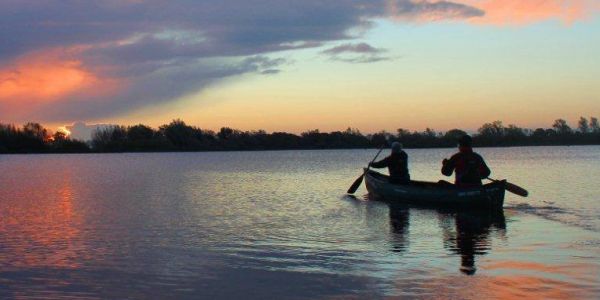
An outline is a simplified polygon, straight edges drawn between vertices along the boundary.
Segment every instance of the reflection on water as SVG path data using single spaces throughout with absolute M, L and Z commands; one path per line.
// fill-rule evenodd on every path
M 360 170 L 355 162 L 368 161 L 373 151 L 354 150 L 350 151 L 304 151 L 142 154 L 0 156 L 0 249 L 0 298 L 253 298 L 432 298 L 533 297 L 540 295 L 582 298 L 599 298 L 600 239 L 597 232 L 569 226 L 530 214 L 513 205 L 500 216 L 413 208 L 344 196 L 344 192 Z M 443 150 L 411 152 L 411 170 L 416 178 L 427 179 L 429 165 L 437 167 Z M 518 169 L 521 165 L 509 165 L 515 154 L 506 160 L 488 153 L 490 164 L 498 173 L 504 168 Z M 523 178 L 514 181 L 530 188 L 535 196 L 537 189 Z M 579 209 L 590 210 L 587 201 Z M 587 217 L 585 224 L 596 224 Z
M 392 235 L 391 237 L 392 245 L 392 251 L 400 253 L 405 251 L 408 247 L 408 237 L 410 212 L 407 207 L 390 205 L 389 211 L 390 227 Z
M 489 236 L 491 230 L 497 230 L 501 235 L 505 235 L 506 225 L 503 211 L 497 212 L 459 212 L 454 215 L 455 229 L 453 233 L 448 228 L 444 228 L 445 247 L 460 255 L 461 259 L 461 271 L 468 275 L 472 275 L 476 272 L 475 259 L 475 255 L 483 255 L 492 249 Z
M 482 256 L 492 250 L 491 240 L 490 234 L 493 233 L 497 236 L 503 237 L 506 242 L 506 224 L 504 215 L 504 211 L 460 211 L 438 210 L 432 209 L 437 215 L 437 219 L 442 230 L 442 235 L 444 247 L 460 257 L 460 271 L 465 274 L 470 275 L 474 275 L 477 269 L 475 256 Z M 403 205 L 393 204 L 389 204 L 389 216 L 392 247 L 391 251 L 399 253 L 407 251 L 410 242 L 408 233 L 410 224 L 410 214 L 411 208 Z
M 4 234 L 4 238 L 10 242 L 3 242 L 3 250 L 0 254 L 0 267 L 37 267 L 54 266 L 64 268 L 77 268 L 81 261 L 74 258 L 86 253 L 81 237 L 80 216 L 74 213 L 72 179 L 69 173 L 57 170 L 56 177 L 46 184 L 38 186 L 33 186 L 23 183 L 29 192 L 39 194 L 39 202 L 27 197 L 2 198 L 3 219 L 0 223 L 0 231 Z

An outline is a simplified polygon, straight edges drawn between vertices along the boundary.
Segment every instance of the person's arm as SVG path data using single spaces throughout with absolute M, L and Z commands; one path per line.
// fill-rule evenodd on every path
M 442 170 L 441 168 L 441 173 L 446 176 L 451 176 L 455 168 L 455 156 L 453 156 L 448 160 L 449 159 L 444 159 L 442 163 L 443 163 Z
M 371 167 L 376 168 L 384 168 L 388 166 L 388 159 L 387 157 L 378 162 L 374 162 L 370 164 Z
M 491 171 L 481 156 L 479 156 L 479 160 L 480 160 L 478 171 L 480 176 L 481 176 L 481 179 L 484 179 L 490 176 L 491 172 Z
M 408 162 L 408 156 L 406 152 L 402 151 L 401 155 L 402 163 L 407 164 Z

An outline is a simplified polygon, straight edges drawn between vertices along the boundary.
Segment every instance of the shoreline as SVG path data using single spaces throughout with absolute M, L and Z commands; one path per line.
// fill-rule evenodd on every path
M 380 148 L 374 147 L 363 148 L 361 147 L 352 147 L 348 148 L 292 148 L 270 149 L 238 149 L 208 150 L 171 150 L 159 151 L 155 150 L 149 151 L 98 151 L 76 152 L 10 152 L 4 153 L 0 152 L 0 155 L 43 155 L 47 154 L 51 155 L 58 154 L 122 154 L 133 153 L 137 154 L 152 153 L 211 153 L 234 152 L 267 152 L 271 151 L 275 152 L 284 151 L 310 151 L 361 150 L 377 150 Z M 579 147 L 600 146 L 600 142 L 596 144 L 575 144 L 553 145 L 512 145 L 490 146 L 474 146 L 474 149 L 501 148 L 540 147 Z M 445 149 L 454 149 L 457 147 L 404 147 L 404 149 L 409 150 Z

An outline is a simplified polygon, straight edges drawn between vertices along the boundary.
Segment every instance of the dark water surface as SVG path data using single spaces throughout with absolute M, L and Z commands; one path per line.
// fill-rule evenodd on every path
M 0 298 L 125 298 L 148 299 L 183 298 L 379 298 L 410 297 L 499 298 L 510 297 L 600 299 L 600 147 L 523 147 L 503 149 L 480 149 L 496 178 L 506 178 L 530 190 L 530 199 L 507 194 L 503 215 L 485 215 L 399 207 L 381 202 L 364 200 L 365 189 L 361 186 L 355 199 L 343 194 L 377 150 L 295 151 L 203 153 L 61 155 L 0 155 Z M 454 149 L 408 150 L 412 178 L 438 181 L 441 158 L 450 156 Z

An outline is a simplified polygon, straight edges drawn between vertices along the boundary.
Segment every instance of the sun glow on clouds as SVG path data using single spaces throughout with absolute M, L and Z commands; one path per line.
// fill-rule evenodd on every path
M 479 18 L 473 18 L 468 21 L 477 24 L 508 25 L 524 25 L 542 21 L 554 19 L 559 20 L 566 24 L 570 24 L 576 21 L 583 20 L 590 16 L 596 11 L 600 10 L 600 5 L 597 0 L 460 0 L 464 3 L 481 9 L 485 11 L 485 15 Z
M 20 58 L 9 66 L 0 69 L 0 101 L 17 102 L 25 100 L 39 102 L 49 102 L 59 100 L 63 97 L 92 85 L 99 80 L 94 75 L 83 69 L 81 61 L 73 59 L 62 59 L 53 54 L 45 54 L 35 54 Z
M 410 21 L 420 23 L 449 20 L 467 20 L 470 24 L 495 25 L 524 25 L 549 20 L 559 20 L 566 24 L 570 24 L 576 21 L 584 20 L 600 10 L 600 2 L 596 0 L 466 0 L 444 1 L 412 0 L 413 6 L 406 6 L 407 2 L 395 0 L 387 0 L 387 11 L 391 19 L 401 22 Z M 416 10 L 420 13 L 407 13 Z
M 57 131 L 64 133 L 66 136 L 70 136 L 72 133 L 71 131 L 67 129 L 67 126 L 61 126 L 57 128 Z

